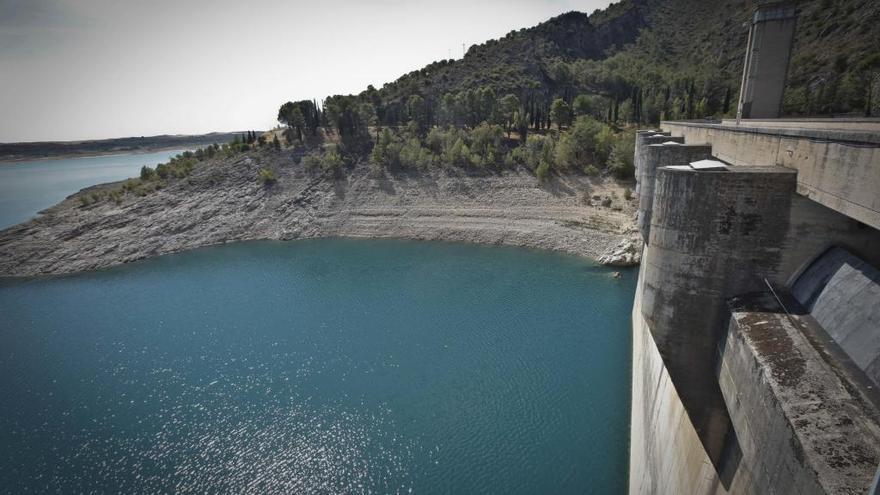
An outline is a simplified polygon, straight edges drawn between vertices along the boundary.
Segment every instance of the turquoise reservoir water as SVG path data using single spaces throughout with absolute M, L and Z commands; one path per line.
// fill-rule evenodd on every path
M 151 153 L 110 155 L 64 159 L 41 160 L 21 162 L 0 163 L 0 229 L 23 222 L 35 216 L 38 212 L 59 202 L 69 195 L 89 186 L 106 182 L 111 182 L 138 176 L 141 167 L 145 165 L 154 166 L 183 151 L 172 150 Z
M 625 493 L 627 485 L 630 358 L 629 316 L 636 273 L 632 270 L 613 280 L 609 271 L 580 258 L 523 249 L 387 240 L 316 240 L 312 241 L 240 243 L 174 255 L 104 271 L 51 279 L 0 282 L 0 490 L 9 493 L 399 493 L 510 494 Z

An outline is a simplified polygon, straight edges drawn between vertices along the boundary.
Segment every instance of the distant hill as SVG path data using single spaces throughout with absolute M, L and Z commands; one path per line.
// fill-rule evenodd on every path
M 556 96 L 570 101 L 579 93 L 603 96 L 609 111 L 623 121 L 655 122 L 662 114 L 670 118 L 700 118 L 706 115 L 730 115 L 735 109 L 753 1 L 731 0 L 623 0 L 593 14 L 569 12 L 527 29 L 512 31 L 503 38 L 472 46 L 461 60 L 442 60 L 407 74 L 377 90 L 372 86 L 358 96 L 374 104 L 381 123 L 394 124 L 407 122 L 406 101 L 413 95 L 421 96 L 437 113 L 444 95 L 489 88 L 498 97 L 511 92 L 536 111 L 545 113 Z M 864 114 L 866 109 L 877 115 L 880 84 L 880 3 L 875 0 L 806 0 L 798 3 L 799 19 L 785 105 L 786 115 Z
M 218 132 L 200 135 L 166 135 L 118 138 L 98 140 L 38 142 L 0 143 L 0 161 L 9 161 L 70 156 L 83 156 L 103 154 L 148 151 L 163 149 L 179 148 L 229 142 L 237 136 L 243 136 L 243 132 Z

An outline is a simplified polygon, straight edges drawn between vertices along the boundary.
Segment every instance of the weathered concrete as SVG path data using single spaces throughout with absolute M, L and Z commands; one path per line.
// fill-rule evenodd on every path
M 796 13 L 793 3 L 777 0 L 770 2 L 759 2 L 754 13 L 750 28 L 737 114 L 738 118 L 775 118 L 780 116 L 788 66 L 790 60 L 796 22 Z
M 721 171 L 694 170 L 694 166 L 670 165 L 657 168 L 653 183 L 649 179 L 652 168 L 644 160 L 639 170 L 641 227 L 646 239 L 633 317 L 634 353 L 630 492 L 643 493 L 860 493 L 876 468 L 877 456 L 866 455 L 856 441 L 848 452 L 838 440 L 851 436 L 875 442 L 874 422 L 863 423 L 841 412 L 853 403 L 826 408 L 817 400 L 808 407 L 798 402 L 798 397 L 826 397 L 837 401 L 840 388 L 865 407 L 862 412 L 872 418 L 880 412 L 880 400 L 867 400 L 862 392 L 876 386 L 865 374 L 874 370 L 874 357 L 880 352 L 874 268 L 852 269 L 856 264 L 819 269 L 816 257 L 840 247 L 875 267 L 880 265 L 880 231 L 864 221 L 877 209 L 859 209 L 854 200 L 880 203 L 873 191 L 880 190 L 880 135 L 870 134 L 862 120 L 856 128 L 828 129 L 677 122 L 663 123 L 665 129 L 685 138 L 687 143 L 708 143 L 714 156 L 729 164 Z M 820 356 L 825 370 L 786 392 L 760 377 L 786 358 L 783 351 L 770 360 L 745 359 L 748 339 L 736 343 L 742 352 L 725 355 L 731 311 L 726 302 L 731 297 L 767 289 L 768 284 L 783 291 L 799 280 L 814 280 L 804 301 L 812 298 L 813 317 L 804 310 L 797 316 L 809 324 L 794 326 L 806 348 L 794 347 L 801 355 Z M 807 185 L 819 181 L 843 194 L 834 201 L 806 192 Z M 652 370 L 651 347 L 636 335 L 649 334 L 664 368 Z M 646 144 L 639 148 L 642 158 L 653 149 L 679 147 Z M 685 424 L 669 425 L 668 418 L 680 418 L 686 414 Z M 691 443 L 694 434 L 703 450 Z M 795 151 L 815 147 L 801 156 Z M 810 167 L 823 170 L 810 176 Z M 838 178 L 820 178 L 838 173 Z
M 824 343 L 818 339 L 809 339 L 814 334 L 808 327 L 816 324 L 811 316 L 802 314 L 789 316 L 771 293 L 755 293 L 731 299 L 730 307 L 732 315 L 721 351 L 719 381 L 732 421 L 739 453 L 736 473 L 732 478 L 731 491 L 735 493 L 821 494 L 828 493 L 866 493 L 880 458 L 880 427 L 876 407 L 869 396 L 872 392 L 865 389 L 823 349 Z M 785 307 L 792 311 L 792 301 L 788 301 Z
M 661 167 L 657 173 L 650 236 L 642 261 L 645 268 L 642 313 L 649 326 L 666 365 L 709 456 L 718 467 L 728 425 L 726 413 L 714 375 L 715 349 L 726 311 L 725 300 L 739 293 L 757 290 L 763 286 L 762 274 L 777 280 L 781 245 L 788 228 L 788 213 L 795 185 L 795 172 L 781 167 L 742 167 L 726 172 L 698 172 Z
M 638 179 L 642 170 L 647 146 L 654 144 L 660 144 L 664 142 L 671 142 L 684 143 L 684 137 L 672 137 L 669 132 L 651 132 L 645 133 L 641 132 L 637 132 L 635 146 L 635 155 L 634 160 L 635 174 L 637 181 L 635 191 L 636 198 L 641 194 L 641 188 Z
M 789 127 L 761 127 L 762 122 L 743 121 L 740 126 L 689 122 L 662 122 L 663 128 L 685 138 L 688 143 L 710 143 L 717 158 L 734 165 L 775 165 L 788 167 L 798 171 L 797 192 L 827 207 L 880 230 L 880 164 L 880 120 L 874 119 L 875 124 L 872 129 L 866 119 L 855 120 L 849 128 L 839 120 L 827 129 L 818 129 L 813 118 L 801 129 L 795 121 L 789 121 Z
M 876 384 L 880 386 L 880 271 L 840 247 L 835 247 L 823 254 L 804 271 L 792 288 L 792 293 L 811 315 L 848 355 Z
M 632 313 L 632 394 L 629 494 L 720 494 L 726 492 L 696 432 L 654 341 L 647 323 L 642 314 L 642 291 L 644 270 L 641 270 Z
M 640 191 L 637 224 L 645 242 L 649 241 L 649 236 L 656 171 L 660 167 L 674 165 L 685 165 L 698 160 L 706 159 L 711 157 L 711 146 L 707 145 L 681 144 L 648 144 L 641 147 L 644 151 L 641 166 L 636 178 L 638 187 Z

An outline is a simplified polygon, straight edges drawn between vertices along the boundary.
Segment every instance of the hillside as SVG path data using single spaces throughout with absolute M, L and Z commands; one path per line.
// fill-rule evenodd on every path
M 407 74 L 377 90 L 371 87 L 358 96 L 374 104 L 380 121 L 390 126 L 408 121 L 407 100 L 415 94 L 425 99 L 434 118 L 439 120 L 444 95 L 491 89 L 493 95 L 516 94 L 532 114 L 545 113 L 556 96 L 571 101 L 578 93 L 601 96 L 604 107 L 600 113 L 611 120 L 629 122 L 656 122 L 662 113 L 669 118 L 700 118 L 707 115 L 720 116 L 734 112 L 747 39 L 747 25 L 754 1 L 730 0 L 625 0 L 590 14 L 568 12 L 531 28 L 510 32 L 505 37 L 470 47 L 463 59 L 439 61 Z M 806 0 L 798 3 L 799 18 L 785 109 L 788 115 L 813 114 L 865 113 L 866 107 L 875 115 L 878 110 L 880 79 L 880 3 L 870 0 Z

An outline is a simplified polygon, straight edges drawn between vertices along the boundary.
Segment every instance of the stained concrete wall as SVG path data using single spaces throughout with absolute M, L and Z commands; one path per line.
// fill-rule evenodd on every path
M 710 172 L 677 170 L 664 167 L 657 171 L 650 236 L 643 259 L 645 266 L 642 313 L 649 326 L 665 363 L 708 454 L 718 468 L 729 422 L 714 373 L 716 345 L 726 310 L 724 300 L 739 293 L 757 290 L 764 286 L 762 274 L 777 280 L 781 246 L 788 228 L 788 213 L 795 186 L 795 172 L 781 167 L 738 167 L 736 171 Z
M 718 378 L 733 424 L 732 444 L 738 451 L 730 488 L 733 493 L 761 494 L 766 493 L 787 494 L 866 493 L 880 458 L 880 426 L 876 408 L 868 396 L 871 392 L 852 379 L 847 370 L 837 365 L 823 346 L 827 346 L 809 326 L 818 326 L 810 315 L 789 315 L 773 294 L 765 292 L 745 295 L 730 300 L 731 317 L 722 347 Z M 793 309 L 789 301 L 787 309 Z
M 845 130 L 840 122 L 832 129 L 817 129 L 813 119 L 803 128 L 798 128 L 796 122 L 789 121 L 789 128 L 761 127 L 760 121 L 753 123 L 744 120 L 741 126 L 709 124 L 690 122 L 662 122 L 663 129 L 684 137 L 687 143 L 710 143 L 713 147 L 713 154 L 720 159 L 734 165 L 778 165 L 798 170 L 797 192 L 827 207 L 880 230 L 880 164 L 880 120 L 876 120 L 873 129 L 862 118 L 852 130 Z
M 705 451 L 684 407 L 657 348 L 647 323 L 642 315 L 641 300 L 644 270 L 644 263 L 640 272 L 632 314 L 632 391 L 629 493 L 634 495 L 681 494 L 706 495 L 727 493 Z
M 735 364 L 719 362 L 719 347 L 723 355 L 730 312 L 725 299 L 742 293 L 766 289 L 767 282 L 778 288 L 792 285 L 810 266 L 818 255 L 837 245 L 880 267 L 880 231 L 802 195 L 798 169 L 773 166 L 766 158 L 776 155 L 725 141 L 730 135 L 699 124 L 685 123 L 687 143 L 710 142 L 715 156 L 735 164 L 727 173 L 659 168 L 656 174 L 648 241 L 644 251 L 633 316 L 633 397 L 630 481 L 630 493 L 779 493 L 810 492 L 812 485 L 794 472 L 802 450 L 782 448 L 786 441 L 767 437 L 766 431 L 780 431 L 780 420 L 790 427 L 806 417 L 786 413 L 766 416 L 757 411 L 758 397 L 739 390 L 764 372 L 744 358 Z M 762 388 L 752 383 L 764 404 L 771 405 L 784 398 L 771 387 Z M 821 409 L 810 421 L 838 434 L 836 417 L 822 416 Z M 752 445 L 740 445 L 740 429 L 751 436 Z M 713 129 L 710 133 L 689 135 L 692 129 Z M 716 146 L 719 138 L 727 150 L 719 154 Z M 859 469 L 861 474 L 869 470 L 870 458 Z M 779 138 L 805 140 L 801 134 Z M 728 366 L 719 376 L 717 366 Z M 758 166 L 743 166 L 755 159 Z

